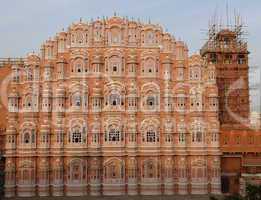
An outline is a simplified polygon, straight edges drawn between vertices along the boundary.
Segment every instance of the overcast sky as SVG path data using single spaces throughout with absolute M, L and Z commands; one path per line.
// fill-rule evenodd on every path
M 179 37 L 188 44 L 190 50 L 190 54 L 197 52 L 205 41 L 206 36 L 203 30 L 208 28 L 208 23 L 210 19 L 216 12 L 219 17 L 223 17 L 223 20 L 226 25 L 226 3 L 232 19 L 234 15 L 234 9 L 240 13 L 246 23 L 247 27 L 250 56 L 250 65 L 256 65 L 261 66 L 261 30 L 261 0 L 171 0 L 5 0 L 1 0 L 0 3 L 1 8 L 0 13 L 0 57 L 23 57 L 29 52 L 35 51 L 38 52 L 42 42 L 51 37 L 64 28 L 66 29 L 72 22 L 78 21 L 82 16 L 83 20 L 90 21 L 90 19 L 105 16 L 112 16 L 115 11 L 121 16 L 125 16 L 139 18 L 146 22 L 150 19 L 152 23 L 159 23 L 178 39 Z M 260 74 L 259 77 L 254 76 L 253 80 L 260 80 Z

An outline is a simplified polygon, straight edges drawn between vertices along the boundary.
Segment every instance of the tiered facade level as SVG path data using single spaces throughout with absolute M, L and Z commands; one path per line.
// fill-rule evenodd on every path
M 14 196 L 34 196 L 115 195 L 192 194 L 220 194 L 220 161 L 218 103 L 218 91 L 216 83 L 214 64 L 206 64 L 198 54 L 188 58 L 188 50 L 184 42 L 177 41 L 169 34 L 163 32 L 160 26 L 152 24 L 144 24 L 114 16 L 114 17 L 89 23 L 80 22 L 70 26 L 67 32 L 61 32 L 52 40 L 46 41 L 41 49 L 41 56 L 29 55 L 23 65 L 12 65 L 12 79 L 8 89 L 8 116 L 5 147 L 5 195 L 9 197 Z

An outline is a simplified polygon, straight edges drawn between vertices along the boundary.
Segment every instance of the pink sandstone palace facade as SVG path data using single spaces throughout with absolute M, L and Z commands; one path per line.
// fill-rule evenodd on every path
M 40 55 L 30 54 L 22 64 L 11 65 L 12 74 L 8 88 L 8 114 L 6 122 L 5 143 L 5 196 L 70 196 L 93 195 L 120 195 L 199 194 L 221 194 L 221 150 L 219 145 L 218 92 L 215 66 L 207 62 L 199 55 L 188 56 L 188 48 L 184 42 L 175 40 L 169 33 L 165 33 L 159 25 L 142 23 L 114 16 L 113 17 L 86 23 L 82 21 L 73 24 L 65 31 L 58 33 L 54 38 L 47 41 L 42 45 Z

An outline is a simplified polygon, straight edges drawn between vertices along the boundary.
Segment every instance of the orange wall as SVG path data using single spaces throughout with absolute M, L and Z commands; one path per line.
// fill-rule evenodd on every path
M 11 72 L 11 68 L 10 65 L 5 65 L 0 67 L 0 152 L 3 148 L 4 142 L 4 137 L 1 136 L 5 129 L 7 124 L 6 125 L 7 119 L 6 120 L 7 115 L 7 95 L 5 88 L 7 87 L 3 86 L 6 84 L 4 83 L 8 83 L 8 76 Z
M 250 130 L 221 130 L 221 136 L 220 140 L 221 144 L 221 149 L 223 153 L 237 153 L 235 152 L 242 153 L 261 152 L 261 130 L 252 130 L 248 129 Z

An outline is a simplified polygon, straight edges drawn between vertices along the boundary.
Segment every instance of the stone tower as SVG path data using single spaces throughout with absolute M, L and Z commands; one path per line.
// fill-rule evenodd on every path
M 241 25 L 235 26 L 235 29 L 228 28 L 217 30 L 216 25 L 213 25 L 209 32 L 209 36 L 208 40 L 204 46 L 202 47 L 200 52 L 202 56 L 206 58 L 207 61 L 215 64 L 217 73 L 217 81 L 219 97 L 219 118 L 221 125 L 229 126 L 233 125 L 244 124 L 248 123 L 249 109 L 249 95 L 248 72 L 248 53 L 247 42 L 242 39 L 243 32 Z

